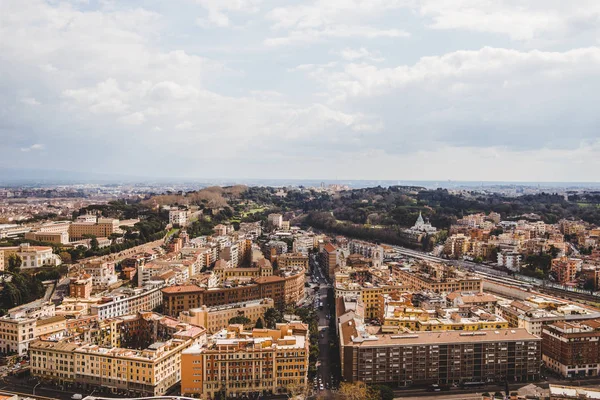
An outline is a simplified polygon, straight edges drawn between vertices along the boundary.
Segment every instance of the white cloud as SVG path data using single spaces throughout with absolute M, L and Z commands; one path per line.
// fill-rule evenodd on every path
M 32 144 L 31 146 L 19 149 L 23 152 L 38 151 L 43 150 L 45 146 L 43 144 L 35 143 L 37 144 Z
M 233 26 L 228 14 L 236 12 L 237 13 L 255 13 L 259 11 L 262 0 L 197 0 L 195 1 L 207 10 L 207 17 L 200 17 L 196 19 L 196 23 L 203 28 L 217 27 L 223 28 Z
M 27 98 L 22 98 L 20 101 L 21 103 L 32 106 L 36 106 L 41 104 L 39 101 L 32 97 L 25 97 Z
M 140 112 L 136 112 L 123 116 L 118 119 L 119 122 L 129 125 L 139 125 L 145 122 L 146 120 L 144 113 Z
M 276 31 L 284 31 L 285 35 L 268 38 L 263 42 L 268 46 L 278 46 L 294 44 L 304 44 L 331 38 L 394 38 L 411 36 L 407 31 L 394 27 L 381 27 L 376 23 L 369 24 L 368 20 L 376 20 L 387 11 L 401 8 L 406 6 L 409 2 L 398 0 L 315 0 L 306 4 L 293 5 L 275 8 L 266 14 L 266 18 L 273 22 L 272 29 Z
M 193 127 L 193 123 L 190 121 L 184 121 L 180 123 L 179 123 L 176 125 L 175 126 L 176 129 L 181 130 L 188 130 L 192 128 Z
M 347 61 L 366 60 L 374 62 L 381 62 L 385 60 L 380 54 L 370 52 L 366 48 L 362 47 L 361 48 L 355 49 L 350 48 L 346 48 L 342 50 L 338 53 L 343 59 Z
M 462 96 L 467 92 L 478 92 L 483 94 L 493 88 L 499 90 L 524 85 L 528 86 L 546 84 L 576 76 L 598 76 L 600 72 L 600 48 L 596 47 L 577 49 L 564 52 L 544 52 L 536 50 L 525 52 L 508 49 L 486 47 L 476 51 L 458 51 L 439 56 L 422 57 L 415 65 L 403 65 L 393 68 L 380 68 L 367 64 L 348 64 L 340 71 L 325 71 L 320 77 L 337 96 L 348 97 L 376 96 L 413 85 L 420 85 L 424 90 L 441 91 L 449 93 L 453 91 Z
M 587 30 L 594 30 L 599 31 L 600 19 L 600 3 L 595 0 L 580 0 L 574 1 L 552 0 L 530 0 L 526 1 L 512 0 L 420 0 L 418 8 L 423 16 L 430 17 L 432 21 L 430 27 L 434 29 L 460 29 L 479 32 L 487 32 L 507 35 L 514 40 L 530 41 L 536 39 L 546 39 L 561 40 L 571 35 Z
M 600 51 L 589 38 L 597 37 L 597 4 L 589 0 L 579 2 L 484 0 L 302 0 L 282 3 L 270 10 L 275 2 L 202 0 L 198 8 L 172 9 L 162 14 L 123 2 L 79 4 L 73 2 L 1 0 L 0 5 L 0 136 L 17 145 L 17 156 L 0 145 L 0 165 L 21 165 L 28 151 L 28 166 L 43 167 L 57 158 L 68 158 L 82 170 L 94 170 L 101 154 L 116 160 L 127 160 L 129 173 L 199 176 L 219 162 L 223 176 L 304 177 L 391 178 L 502 179 L 531 178 L 589 179 L 598 168 L 599 151 L 597 106 L 600 95 Z M 199 34 L 193 20 L 199 16 L 207 26 L 244 27 L 244 36 L 206 29 Z M 126 153 L 141 143 L 156 162 L 149 166 L 144 155 Z M 108 170 L 121 171 L 122 165 L 103 158 Z M 98 150 L 94 153 L 73 151 L 82 144 Z M 53 140 L 52 152 L 42 151 L 45 140 Z M 490 39 L 508 48 L 483 47 Z M 407 29 L 414 33 L 414 39 L 404 40 Z M 541 42 L 547 51 L 533 50 Z M 291 50 L 281 45 L 304 45 Z

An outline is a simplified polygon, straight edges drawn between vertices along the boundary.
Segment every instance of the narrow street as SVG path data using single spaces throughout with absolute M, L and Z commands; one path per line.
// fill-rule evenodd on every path
M 312 387 L 313 393 L 317 394 L 331 390 L 333 385 L 330 358 L 330 347 L 329 343 L 336 340 L 335 332 L 331 332 L 329 327 L 330 315 L 329 316 L 330 307 L 328 300 L 327 291 L 330 286 L 316 259 L 312 259 L 314 267 L 311 276 L 311 281 L 312 287 L 318 287 L 318 291 L 314 294 L 313 305 L 317 312 L 318 317 L 319 341 L 319 354 L 317 374 L 314 381 L 309 383 Z

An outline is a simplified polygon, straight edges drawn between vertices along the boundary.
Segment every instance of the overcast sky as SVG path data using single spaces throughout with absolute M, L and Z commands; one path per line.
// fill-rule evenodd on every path
M 86 0 L 0 0 L 0 167 L 69 170 L 154 177 L 207 178 L 427 179 L 441 180 L 600 181 L 600 0 L 233 0 Z

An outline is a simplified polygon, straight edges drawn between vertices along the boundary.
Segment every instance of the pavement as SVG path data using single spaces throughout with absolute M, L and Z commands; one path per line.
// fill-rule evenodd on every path
M 318 283 L 319 289 L 314 298 L 315 309 L 317 310 L 319 333 L 319 365 L 315 379 L 317 383 L 317 390 L 312 392 L 315 394 L 331 394 L 330 391 L 334 383 L 332 380 L 331 367 L 329 357 L 329 340 L 336 340 L 335 332 L 330 332 L 328 315 L 330 307 L 328 303 L 327 291 L 330 286 L 325 277 L 324 273 L 320 270 L 318 262 L 313 258 L 312 262 L 315 267 L 311 276 L 312 283 Z M 314 383 L 309 381 L 309 388 L 314 390 Z M 318 308 L 319 302 L 322 302 L 323 306 Z M 321 382 L 323 385 L 323 390 L 320 389 Z

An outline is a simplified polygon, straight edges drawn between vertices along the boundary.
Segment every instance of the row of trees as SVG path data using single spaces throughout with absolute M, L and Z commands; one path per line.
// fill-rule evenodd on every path
M 22 259 L 17 255 L 13 254 L 8 258 L 5 271 L 0 271 L 3 287 L 0 293 L 0 315 L 5 315 L 8 309 L 33 301 L 43 296 L 45 291 L 42 281 L 54 277 L 48 273 L 37 275 L 31 275 L 21 271 Z

